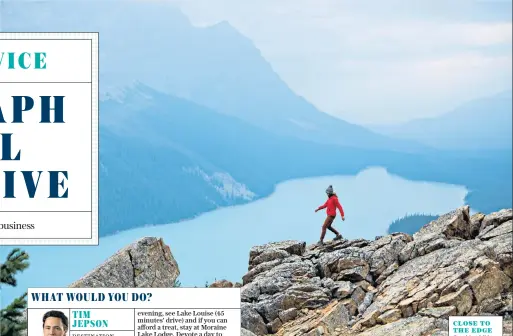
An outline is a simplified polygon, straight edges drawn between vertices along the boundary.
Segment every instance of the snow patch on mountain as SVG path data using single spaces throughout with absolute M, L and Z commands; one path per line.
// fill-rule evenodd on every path
M 144 84 L 137 80 L 133 80 L 123 85 L 115 84 L 109 85 L 105 84 L 105 86 L 102 92 L 100 92 L 100 100 L 112 100 L 121 103 L 125 103 L 128 99 L 132 99 L 136 97 L 143 100 L 153 100 L 153 96 L 148 92 L 147 93 L 147 88 Z
M 253 200 L 257 195 L 253 192 L 245 185 L 237 181 L 229 174 L 225 172 L 214 172 L 210 175 L 198 167 L 182 167 L 185 172 L 199 176 L 204 180 L 211 186 L 225 199 L 234 199 Z

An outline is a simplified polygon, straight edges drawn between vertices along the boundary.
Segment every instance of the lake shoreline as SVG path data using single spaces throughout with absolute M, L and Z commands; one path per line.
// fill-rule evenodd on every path
M 201 212 L 192 216 L 182 218 L 171 222 L 155 223 L 150 224 L 148 223 L 135 227 L 110 233 L 105 235 L 100 235 L 100 239 L 108 238 L 124 232 L 145 228 L 150 228 L 168 225 L 176 225 L 196 219 L 204 215 L 223 209 L 244 206 L 256 202 L 263 201 L 271 197 L 275 194 L 280 187 L 282 185 L 292 181 L 307 181 L 320 178 L 324 179 L 350 177 L 358 177 L 367 171 L 376 170 L 383 170 L 385 173 L 394 178 L 404 179 L 406 178 L 397 173 L 393 173 L 385 167 L 375 165 L 371 165 L 366 168 L 362 169 L 358 173 L 353 175 L 348 173 L 344 174 L 336 175 L 331 174 L 327 175 L 323 175 L 294 178 L 295 179 L 284 180 L 274 184 L 269 192 L 261 196 L 257 195 L 254 199 L 230 205 L 222 206 L 214 209 Z M 425 183 L 433 185 L 445 186 L 449 185 L 457 187 L 462 187 L 466 189 L 465 201 L 466 201 L 470 191 L 467 189 L 468 187 L 460 185 L 442 182 L 425 180 L 421 179 L 417 180 L 413 179 L 408 179 L 408 180 Z
M 335 175 L 294 179 L 276 185 L 272 194 L 249 203 L 220 208 L 200 215 L 191 220 L 143 227 L 127 230 L 111 236 L 101 238 L 98 246 L 26 246 L 20 247 L 29 254 L 30 267 L 18 276 L 18 288 L 2 288 L 3 301 L 9 302 L 29 287 L 66 287 L 101 264 L 116 252 L 144 236 L 160 237 L 169 247 L 180 268 L 179 281 L 186 287 L 201 287 L 218 279 L 225 279 L 239 283 L 247 270 L 249 252 L 252 247 L 276 241 L 297 240 L 312 244 L 318 241 L 322 224 L 326 215 L 324 211 L 315 214 L 314 210 L 326 201 L 325 188 L 331 184 L 337 193 L 346 215 L 345 222 L 338 215 L 333 225 L 347 239 L 373 239 L 377 236 L 386 235 L 390 222 L 410 212 L 444 213 L 462 205 L 467 191 L 465 187 L 440 183 L 418 182 L 411 181 L 394 174 L 389 174 L 387 168 L 367 168 L 354 175 Z M 3 246 L 0 250 L 5 256 L 14 246 Z M 325 239 L 330 240 L 335 236 L 327 231 Z M 63 270 L 49 273 L 49 269 Z

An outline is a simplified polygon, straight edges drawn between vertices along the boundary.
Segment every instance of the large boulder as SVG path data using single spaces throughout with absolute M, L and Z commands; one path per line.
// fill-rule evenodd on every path
M 494 224 L 487 225 L 484 230 L 480 232 L 477 238 L 487 243 L 493 250 L 496 255 L 495 259 L 500 263 L 501 267 L 510 278 L 513 278 L 513 222 L 511 219 L 501 223 L 498 219 Z
M 443 215 L 422 227 L 420 230 L 413 235 L 413 241 L 409 242 L 401 252 L 399 256 L 400 263 L 404 263 L 419 256 L 427 254 L 436 250 L 457 246 L 462 240 L 471 239 L 473 232 L 470 222 L 469 207 L 465 206 Z
M 176 280 L 180 273 L 178 265 L 171 252 L 170 247 L 165 244 L 162 239 L 151 237 L 144 237 L 117 252 L 103 263 L 70 285 L 69 287 L 116 288 L 153 287 L 153 288 L 164 287 L 173 287 Z

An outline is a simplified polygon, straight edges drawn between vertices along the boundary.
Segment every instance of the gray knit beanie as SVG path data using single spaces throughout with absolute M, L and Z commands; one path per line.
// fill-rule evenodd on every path
M 326 190 L 326 193 L 329 195 L 333 194 L 333 188 L 331 184 Z

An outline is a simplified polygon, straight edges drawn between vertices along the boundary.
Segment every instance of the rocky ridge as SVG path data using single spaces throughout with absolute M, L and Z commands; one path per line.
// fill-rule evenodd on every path
M 178 265 L 171 252 L 170 247 L 165 244 L 162 239 L 151 237 L 144 237 L 122 249 L 80 279 L 76 281 L 69 286 L 71 288 L 89 287 L 90 288 L 130 288 L 139 287 L 143 288 L 148 287 L 173 287 L 176 280 L 180 273 Z
M 512 226 L 513 209 L 505 209 L 494 213 L 469 215 L 469 207 L 461 207 L 427 224 L 416 234 L 395 233 L 370 241 L 362 239 L 332 241 L 321 247 L 301 241 L 281 241 L 253 247 L 249 253 L 248 271 L 242 278 L 242 283 L 235 283 L 225 280 L 216 281 L 210 287 L 241 287 L 241 335 L 249 336 L 274 334 L 280 336 L 357 335 L 364 336 L 379 335 L 436 336 L 447 335 L 448 315 L 501 315 L 505 317 L 504 336 L 512 334 L 511 327 L 513 279 Z M 173 287 L 180 271 L 169 247 L 160 238 L 144 237 L 118 252 L 101 265 L 74 283 L 69 287 Z
M 306 335 L 423 335 L 447 335 L 448 315 L 478 315 L 489 314 L 505 316 L 505 335 L 511 327 L 513 276 L 512 239 L 512 208 L 489 214 L 469 215 L 469 207 L 465 206 L 446 214 L 427 224 L 416 234 L 394 233 L 371 241 L 362 239 L 333 241 L 321 247 L 300 241 L 283 241 L 253 247 L 249 254 L 248 272 L 243 276 L 242 297 L 242 328 L 256 335 L 274 334 L 291 336 Z

